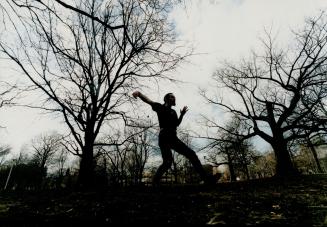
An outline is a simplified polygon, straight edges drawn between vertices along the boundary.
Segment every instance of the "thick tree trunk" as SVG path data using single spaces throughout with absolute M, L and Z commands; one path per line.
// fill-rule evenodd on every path
M 286 142 L 284 141 L 276 141 L 276 143 L 272 144 L 273 149 L 274 149 L 276 161 L 276 176 L 279 177 L 286 177 L 291 176 L 298 175 L 299 172 L 297 171 L 292 162 L 290 155 L 288 151 Z
M 78 180 L 78 187 L 81 189 L 91 189 L 95 184 L 94 180 L 95 176 L 94 167 L 93 146 L 93 144 L 86 144 L 83 149 L 82 152 L 82 156 L 81 156 L 79 173 Z

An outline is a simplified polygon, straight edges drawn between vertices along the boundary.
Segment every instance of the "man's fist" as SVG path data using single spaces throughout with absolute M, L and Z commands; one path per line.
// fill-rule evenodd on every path
M 135 98 L 139 97 L 140 93 L 139 91 L 136 91 L 132 93 L 133 97 Z

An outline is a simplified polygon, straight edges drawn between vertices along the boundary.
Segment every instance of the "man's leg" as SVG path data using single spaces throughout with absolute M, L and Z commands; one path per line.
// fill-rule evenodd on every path
M 163 162 L 159 167 L 156 172 L 153 178 L 153 183 L 154 185 L 158 185 L 160 182 L 160 180 L 163 175 L 166 171 L 168 171 L 172 164 L 173 159 L 171 150 L 169 146 L 165 144 L 160 146 L 162 157 Z
M 198 157 L 195 152 L 180 140 L 176 137 L 176 138 L 172 144 L 172 148 L 177 152 L 183 155 L 187 158 L 189 159 L 193 166 L 200 176 L 202 180 L 206 183 L 212 184 L 216 183 L 214 177 L 206 172 L 203 167 Z

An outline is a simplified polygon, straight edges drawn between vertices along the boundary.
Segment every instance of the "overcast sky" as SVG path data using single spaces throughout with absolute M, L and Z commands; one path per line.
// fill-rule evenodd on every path
M 171 17 L 174 22 L 179 39 L 188 45 L 193 46 L 195 55 L 188 59 L 188 63 L 182 65 L 173 75 L 186 83 L 175 84 L 161 84 L 159 94 L 148 92 L 152 99 L 161 102 L 163 95 L 167 92 L 174 92 L 177 98 L 176 111 L 186 105 L 191 109 L 184 118 L 183 127 L 189 127 L 197 121 L 201 114 L 210 115 L 215 112 L 209 107 L 205 103 L 198 93 L 199 87 L 205 88 L 210 82 L 211 75 L 223 60 L 237 60 L 247 55 L 251 50 L 260 48 L 259 38 L 263 36 L 263 32 L 265 28 L 273 31 L 278 37 L 281 42 L 288 43 L 292 41 L 289 35 L 290 29 L 296 29 L 301 27 L 306 17 L 318 15 L 319 11 L 327 9 L 327 0 L 185 0 L 184 6 L 177 8 L 172 12 Z M 18 151 L 23 144 L 29 142 L 31 138 L 42 132 L 58 128 L 58 120 L 47 115 L 40 115 L 34 110 L 18 108 L 9 109 L 5 108 L 0 110 L 0 125 L 7 128 L 0 131 L 1 144 L 7 143 L 13 145 L 14 151 Z M 0 57 L 1 77 L 14 72 L 7 73 L 5 64 Z M 140 89 L 147 95 L 147 90 Z

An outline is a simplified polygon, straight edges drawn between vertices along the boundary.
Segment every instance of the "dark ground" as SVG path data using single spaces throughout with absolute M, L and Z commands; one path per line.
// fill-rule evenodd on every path
M 221 183 L 213 187 L 207 187 L 202 185 L 176 186 L 164 186 L 160 188 L 144 187 L 118 189 L 100 192 L 70 192 L 66 191 L 54 192 L 1 192 L 0 197 L 0 226 L 60 226 L 64 225 L 75 226 L 80 223 L 92 226 L 133 225 L 133 226 L 178 224 L 179 226 L 188 225 L 232 225 L 241 226 L 250 225 L 279 226 L 283 225 L 294 226 L 327 226 L 327 175 L 312 175 L 285 180 L 270 179 L 231 183 Z

